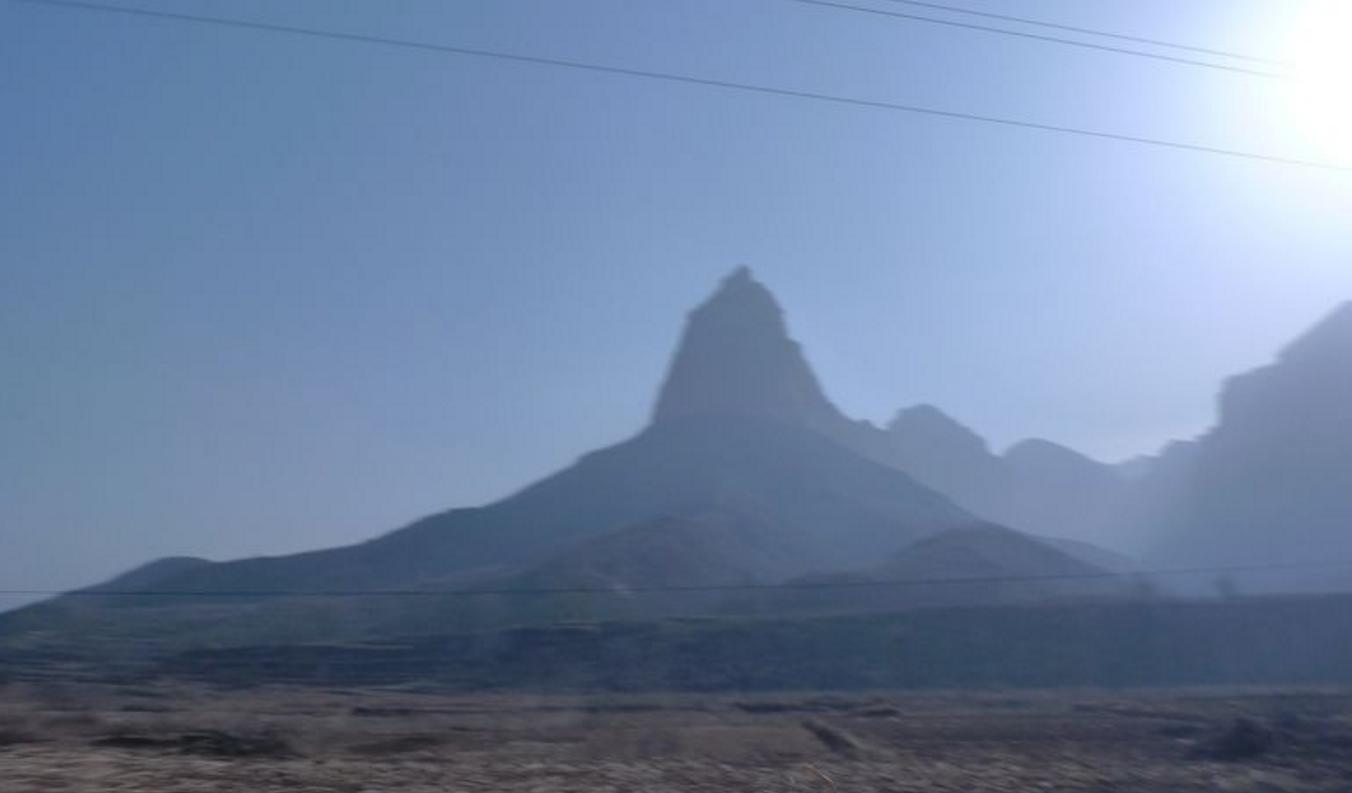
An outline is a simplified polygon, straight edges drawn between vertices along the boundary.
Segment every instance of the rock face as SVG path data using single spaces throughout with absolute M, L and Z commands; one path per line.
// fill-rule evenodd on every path
M 851 424 L 826 397 L 798 344 L 789 337 L 781 309 L 771 293 L 743 266 L 725 278 L 715 293 L 690 313 L 677 350 L 659 394 L 653 414 L 654 425 L 690 416 L 737 416 L 769 419 L 821 432 L 829 437 L 837 437 Z
M 1218 425 L 1198 442 L 1193 466 L 1170 513 L 1168 535 L 1155 552 L 1155 558 L 1173 564 L 1260 565 L 1302 565 L 1352 562 L 1352 305 L 1346 303 L 1281 352 L 1274 364 L 1230 379 L 1222 390 Z M 1247 576 L 1252 587 L 1318 587 L 1337 577 L 1337 570 L 1313 568 Z

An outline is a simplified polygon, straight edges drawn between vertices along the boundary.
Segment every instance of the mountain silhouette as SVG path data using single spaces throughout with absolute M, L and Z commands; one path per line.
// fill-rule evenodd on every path
M 1027 441 L 1002 457 L 991 452 L 984 439 L 931 404 L 901 409 L 885 429 L 846 417 L 827 397 L 798 344 L 788 336 L 783 312 L 770 291 L 743 266 L 726 277 L 713 295 L 690 313 L 682 338 L 656 403 L 653 418 L 655 424 L 691 416 L 744 416 L 766 418 L 817 432 L 867 457 L 900 470 L 978 516 L 1035 533 L 1098 542 L 1113 541 L 1103 530 L 1117 506 L 1126 479 L 1111 467 L 1045 441 Z
M 1326 565 L 1352 562 L 1352 303 L 1344 304 L 1284 349 L 1272 364 L 1232 378 L 1221 389 L 1218 424 L 1197 442 L 1193 457 L 1173 481 L 1174 494 L 1164 519 L 1165 536 L 1153 553 L 1155 559 L 1173 564 L 1258 565 Z M 1246 579 L 1256 588 L 1321 588 L 1348 572 L 1316 567 L 1247 575 Z
M 850 423 L 827 399 L 798 344 L 789 337 L 781 309 L 768 289 L 752 277 L 750 270 L 742 266 L 724 279 L 714 294 L 691 312 L 657 399 L 652 421 L 656 424 L 691 416 L 743 416 L 776 420 L 834 436 Z
M 898 412 L 879 439 L 875 453 L 878 458 L 909 473 L 919 481 L 944 493 L 980 516 L 994 520 L 1008 512 L 1013 499 L 1013 482 L 1009 469 L 979 435 L 932 405 L 917 405 Z
M 66 624 L 97 632 L 99 625 L 116 623 L 124 633 L 153 632 L 170 611 L 181 638 L 218 634 L 227 623 L 233 635 L 257 639 L 253 625 L 289 626 L 302 621 L 307 632 L 331 621 L 376 632 L 435 624 L 453 612 L 411 602 L 384 605 L 356 604 L 344 593 L 361 591 L 583 587 L 622 591 L 660 582 L 678 585 L 773 583 L 808 574 L 865 568 L 930 535 L 979 523 L 977 516 L 898 469 L 858 450 L 865 432 L 884 432 L 845 417 L 828 401 L 787 327 L 774 297 L 743 268 L 725 278 L 711 297 L 690 313 L 648 426 L 627 441 L 585 455 L 571 466 L 491 505 L 438 513 L 364 543 L 291 555 L 212 563 L 167 564 L 137 572 L 135 589 L 177 592 L 171 602 L 149 596 L 121 601 L 86 597 L 42 605 L 22 615 L 30 624 Z M 496 599 L 470 615 L 471 606 L 454 608 L 455 620 L 479 626 L 490 611 L 514 622 L 557 612 Z
M 699 636 L 693 665 L 715 656 L 720 637 L 766 617 L 782 620 L 784 635 L 816 636 L 807 666 L 841 654 L 825 616 L 844 615 L 864 627 L 880 612 L 911 612 L 931 629 L 945 663 L 976 663 L 990 680 L 1004 674 L 969 648 L 1020 646 L 1035 654 L 1003 664 L 1073 655 L 1084 630 L 1143 631 L 1161 614 L 1184 615 L 1171 631 L 1124 649 L 1170 648 L 1198 637 L 1182 603 L 1158 611 L 1147 597 L 1173 581 L 1122 577 L 1143 567 L 1086 540 L 1154 537 L 1156 549 L 1144 568 L 1287 565 L 1278 574 L 1236 577 L 1214 592 L 1347 588 L 1347 570 L 1312 573 L 1309 566 L 1352 561 L 1352 309 L 1346 304 L 1282 351 L 1273 363 L 1225 383 L 1216 427 L 1197 440 L 1174 443 L 1158 455 L 1111 467 L 1052 442 L 1028 439 L 997 455 L 979 435 L 931 405 L 908 407 L 883 428 L 844 416 L 825 395 L 770 292 L 742 267 L 689 314 L 646 428 L 492 504 L 440 512 L 362 543 L 297 554 L 217 562 L 182 556 L 151 562 L 103 584 L 0 616 L 0 647 L 44 663 L 87 655 L 100 665 L 112 654 L 143 670 L 146 653 L 205 652 L 199 673 L 238 648 L 245 680 L 279 656 L 314 669 L 426 647 L 478 647 L 495 659 L 505 640 L 533 673 L 580 653 L 579 636 Z M 1254 635 L 1266 636 L 1291 621 L 1281 609 L 1227 597 Z M 489 660 L 472 680 L 442 669 L 446 653 L 409 660 L 417 675 L 436 669 L 469 686 L 496 679 Z M 891 660 L 898 646 L 925 655 L 925 642 L 906 643 L 861 627 L 857 639 Z M 1052 614 L 1051 646 L 1023 631 L 1034 614 Z M 1337 626 L 1322 596 L 1304 611 Z M 773 665 L 779 643 L 757 649 L 758 665 Z M 376 665 L 391 681 L 407 674 Z M 1110 612 L 1116 627 L 1099 626 Z
M 918 481 L 945 494 L 960 505 L 984 519 L 1034 534 L 1117 548 L 1126 547 L 1130 541 L 1115 521 L 1132 478 L 1122 471 L 1060 445 L 1037 439 L 1022 440 L 1003 454 L 994 453 L 982 437 L 933 405 L 923 404 L 900 410 L 884 430 L 856 424 L 839 437 L 857 451 L 908 473 Z
M 1013 526 L 1060 537 L 1066 537 L 1120 548 L 1126 539 L 1113 526 L 1114 516 L 1120 513 L 1130 480 L 1114 467 L 1097 461 L 1064 446 L 1043 440 L 1025 440 L 1011 447 L 1002 457 L 1011 477 L 1011 501 L 1006 510 L 997 514 L 996 518 Z

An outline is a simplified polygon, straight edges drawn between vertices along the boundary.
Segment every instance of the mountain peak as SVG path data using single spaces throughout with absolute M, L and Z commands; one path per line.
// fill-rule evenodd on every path
M 722 288 L 727 288 L 731 285 L 736 286 L 749 285 L 764 288 L 760 283 L 755 280 L 754 275 L 750 267 L 746 265 L 740 265 L 725 276 L 721 283 Z
M 930 403 L 919 403 L 907 408 L 899 409 L 887 424 L 887 431 L 901 434 L 905 432 L 926 431 L 931 433 L 942 432 L 956 438 L 974 440 L 984 448 L 986 442 L 969 427 Z
M 737 322 L 745 327 L 759 326 L 762 331 L 786 338 L 788 334 L 783 317 L 783 311 L 774 296 L 764 284 L 755 278 L 751 269 L 742 264 L 722 278 L 714 292 L 702 303 L 689 313 L 690 320 L 712 317 L 719 320 Z
M 989 453 L 986 442 L 975 432 L 932 404 L 922 403 L 899 410 L 888 424 L 886 430 L 893 435 L 944 443 L 954 448 L 961 448 L 968 452 L 984 455 Z
M 798 344 L 789 337 L 782 310 L 771 292 L 753 276 L 749 268 L 742 265 L 725 277 L 711 296 L 689 313 L 682 337 L 657 400 L 652 421 L 656 423 L 691 415 L 743 415 L 779 420 L 819 430 L 831 430 L 846 421 L 824 395 Z
M 1017 466 L 1058 466 L 1074 468 L 1101 468 L 1102 464 L 1075 450 L 1054 442 L 1038 438 L 1029 438 L 1017 442 L 1007 449 L 1003 456 L 1005 460 Z
M 936 406 L 928 403 L 921 403 L 899 409 L 889 423 L 887 429 L 892 429 L 913 421 L 922 421 L 928 423 L 956 424 L 958 423 Z

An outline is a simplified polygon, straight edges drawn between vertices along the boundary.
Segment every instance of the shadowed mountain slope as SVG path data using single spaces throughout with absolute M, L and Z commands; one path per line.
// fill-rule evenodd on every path
M 717 587 L 780 581 L 802 567 L 801 550 L 787 544 L 775 524 L 724 508 L 646 521 L 578 543 L 523 574 L 517 580 L 529 587 L 577 587 L 609 589 L 620 593 L 655 588 Z
M 796 582 L 802 591 L 791 590 L 773 596 L 774 611 L 853 613 L 955 605 L 989 605 L 1075 595 L 1124 593 L 1123 582 L 1109 571 L 1086 562 L 1044 540 L 993 524 L 976 523 L 922 538 L 884 561 L 852 572 L 803 577 Z
M 577 464 L 502 501 L 483 508 L 454 510 L 424 519 L 398 531 L 359 545 L 282 557 L 243 560 L 196 568 L 159 581 L 164 588 L 197 590 L 260 589 L 312 590 L 434 585 L 452 578 L 495 574 L 540 562 L 562 548 L 639 522 L 717 508 L 736 509 L 774 524 L 779 542 L 793 554 L 795 572 L 861 563 L 923 535 L 972 519 L 951 502 L 895 470 L 864 459 L 814 433 L 775 422 L 746 418 L 693 417 L 655 425 L 631 440 L 585 456 Z
M 1181 484 L 1166 523 L 1169 533 L 1153 556 L 1173 564 L 1352 564 L 1352 303 L 1346 303 L 1281 352 L 1274 364 L 1230 379 L 1222 390 L 1218 425 L 1198 441 L 1187 480 Z M 1249 577 L 1255 586 L 1321 587 L 1347 572 L 1310 569 Z
M 95 592 L 102 591 L 128 591 L 155 586 L 159 582 L 213 564 L 208 560 L 195 557 L 165 557 L 145 564 L 117 576 L 101 584 L 91 587 L 87 591 Z

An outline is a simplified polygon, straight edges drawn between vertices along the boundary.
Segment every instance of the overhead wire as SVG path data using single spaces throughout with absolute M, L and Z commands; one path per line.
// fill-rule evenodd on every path
M 1121 142 L 1277 164 L 1340 172 L 1352 171 L 1352 166 L 1335 163 L 1155 137 L 938 108 L 929 106 L 870 99 L 685 74 L 478 48 L 428 43 L 367 34 L 339 32 L 282 24 L 114 5 L 78 0 L 9 0 L 33 5 L 102 12 L 341 41 L 378 45 L 615 75 L 636 78 L 882 110 Z
M 735 582 L 712 584 L 591 587 L 576 586 L 536 587 L 353 589 L 157 589 L 151 588 L 123 589 L 95 587 L 77 590 L 37 589 L 2 589 L 0 595 L 35 596 L 207 598 L 214 597 L 265 598 L 305 597 L 419 597 L 614 595 L 661 593 L 761 591 L 768 590 L 843 590 L 878 589 L 938 585 L 1014 583 L 1095 580 L 1129 580 L 1137 578 L 1212 575 L 1303 570 L 1352 568 L 1352 562 L 1322 562 L 1151 569 L 1052 574 L 857 580 L 808 580 L 781 582 Z
M 885 0 L 893 3 L 1022 24 L 1155 46 L 1278 66 L 1289 65 L 1287 61 L 1231 50 L 1194 45 L 1100 29 L 1066 24 L 1039 19 L 986 11 L 959 6 L 922 0 Z
M 1210 69 L 1274 79 L 1290 79 L 1292 75 L 1288 73 L 1201 60 L 1085 41 L 933 17 L 909 13 L 893 11 L 834 0 L 785 0 L 794 3 L 824 8 L 847 11 L 1008 36 L 1046 43 L 1050 43 Z

